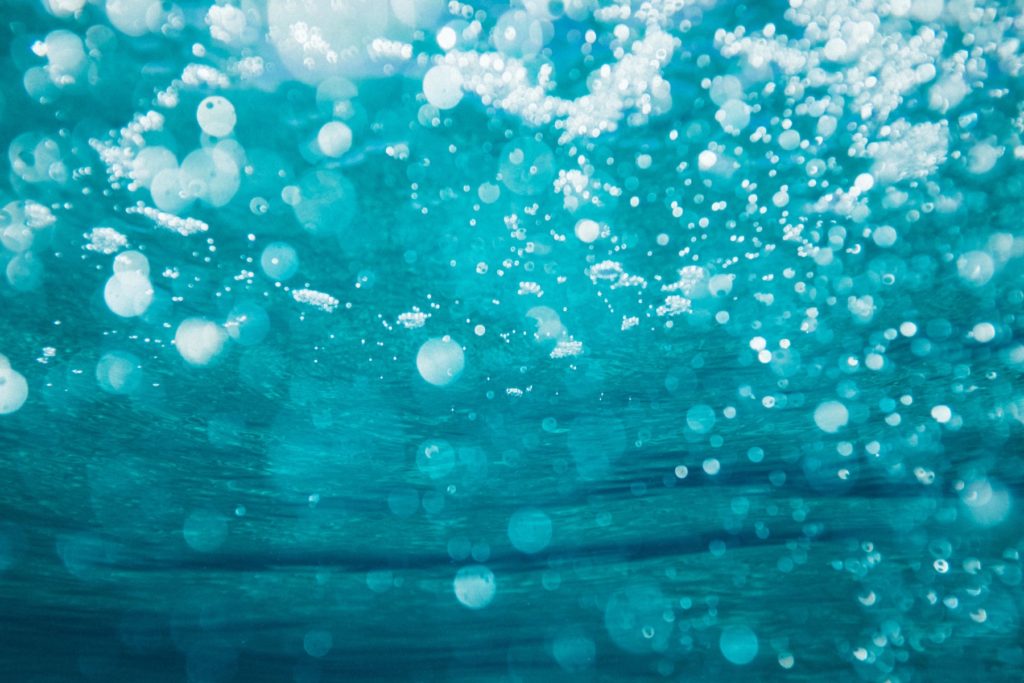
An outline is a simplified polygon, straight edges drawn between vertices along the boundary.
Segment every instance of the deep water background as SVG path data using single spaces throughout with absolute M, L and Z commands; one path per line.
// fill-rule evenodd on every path
M 389 23 L 389 38 L 410 44 L 414 57 L 341 71 L 358 93 L 330 100 L 320 75 L 291 72 L 265 34 L 266 2 L 222 2 L 248 11 L 253 34 L 239 44 L 210 37 L 209 2 L 154 3 L 150 25 L 131 36 L 105 3 L 11 0 L 0 5 L 0 231 L 7 235 L 0 259 L 0 352 L 28 384 L 25 404 L 0 418 L 0 681 L 484 681 L 641 680 L 1016 681 L 1024 677 L 1021 496 L 1024 492 L 1024 346 L 1022 87 L 1017 69 L 1020 3 L 987 3 L 993 14 L 968 23 L 950 1 L 936 19 L 879 15 L 892 36 L 932 27 L 946 39 L 935 64 L 974 46 L 986 67 L 959 102 L 943 111 L 930 104 L 928 83 L 904 89 L 886 119 L 841 104 L 834 136 L 816 136 L 818 117 L 796 110 L 810 97 L 855 100 L 856 93 L 724 55 L 715 31 L 774 26 L 808 56 L 823 51 L 785 3 L 686 2 L 664 29 L 680 41 L 663 70 L 672 101 L 649 118 L 620 120 L 600 137 L 565 140 L 557 124 L 536 125 L 468 91 L 456 107 L 440 111 L 424 98 L 423 74 L 443 52 L 434 35 L 453 18 L 444 5 L 424 27 Z M 230 137 L 240 179 L 224 203 L 198 199 L 177 213 L 203 221 L 209 229 L 185 236 L 128 210 L 152 193 L 115 177 L 99 153 L 137 113 L 158 110 L 166 121 L 132 148 L 165 146 L 179 159 L 219 143 L 197 125 L 196 108 L 213 94 L 228 97 L 238 117 Z M 534 73 L 549 62 L 563 98 L 587 93 L 587 76 L 642 34 L 642 21 L 594 19 L 599 3 L 526 3 L 511 8 L 545 17 L 543 50 L 509 49 Z M 949 154 L 928 168 L 895 172 L 854 147 L 896 121 L 947 123 Z M 111 227 L 148 260 L 153 300 L 136 316 L 117 316 L 104 293 L 115 259 L 88 236 L 97 227 Z M 426 341 L 449 336 L 464 352 L 464 370 L 443 387 L 427 383 L 416 356 Z M 723 129 L 709 79 L 739 77 L 752 110 L 742 135 Z M 34 46 L 58 29 L 81 37 L 86 57 L 67 84 Z M 192 317 L 229 331 L 207 360 L 186 362 L 178 325 Z M 226 85 L 181 85 L 175 107 L 153 101 L 192 62 L 228 73 Z M 261 254 L 271 242 L 287 242 L 299 256 L 298 274 L 281 283 L 260 269 Z M 317 131 L 333 116 L 350 127 L 352 148 L 334 158 L 317 149 Z M 570 204 L 557 172 L 585 166 L 599 200 Z M 867 172 L 874 186 L 847 211 L 819 199 Z M 774 135 L 793 127 L 810 146 L 788 149 L 750 137 L 761 126 Z M 483 27 L 477 52 L 508 5 L 486 2 L 472 9 Z M 294 299 L 300 287 L 328 293 L 337 306 L 328 312 Z M 19 232 L 26 200 L 47 208 L 54 218 Z M 507 159 L 520 148 L 541 167 L 514 181 Z M 600 275 L 605 261 L 645 280 L 643 287 Z M 247 79 L 231 69 L 243 57 L 260 56 L 264 71 Z M 586 217 L 603 226 L 598 240 L 579 240 L 573 226 Z M 734 166 L 702 168 L 697 157 L 713 145 Z M 658 312 L 672 292 L 687 294 L 688 311 Z M 239 337 L 238 310 L 267 314 Z M 400 322 L 406 312 L 428 313 L 421 326 Z M 635 32 L 623 43 L 613 32 L 619 22 Z M 818 3 L 840 18 L 847 3 Z M 903 165 L 913 146 L 885 162 Z

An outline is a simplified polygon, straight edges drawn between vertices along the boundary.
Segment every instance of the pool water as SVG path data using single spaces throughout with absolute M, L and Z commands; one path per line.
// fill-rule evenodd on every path
M 1019 681 L 1024 674 L 1022 563 L 1024 474 L 1024 4 L 1002 0 L 526 0 L 470 2 L 423 0 L 9 0 L 0 10 L 0 368 L 0 680 L 9 681 L 891 681 Z

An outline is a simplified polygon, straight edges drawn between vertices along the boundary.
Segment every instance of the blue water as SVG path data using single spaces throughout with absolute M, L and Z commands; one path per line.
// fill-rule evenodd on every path
M 755 681 L 1020 681 L 1024 675 L 1022 566 L 1024 454 L 1024 101 L 1021 3 L 977 0 L 791 0 L 787 2 L 548 0 L 466 3 L 437 0 L 7 0 L 0 9 L 0 424 L 0 681 Z

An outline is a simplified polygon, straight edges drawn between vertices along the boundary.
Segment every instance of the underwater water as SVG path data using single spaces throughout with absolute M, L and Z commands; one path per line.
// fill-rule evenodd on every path
M 1024 679 L 1024 514 L 1024 2 L 1003 0 L 520 0 L 4 0 L 0 8 L 0 681 L 768 681 L 1019 681 Z

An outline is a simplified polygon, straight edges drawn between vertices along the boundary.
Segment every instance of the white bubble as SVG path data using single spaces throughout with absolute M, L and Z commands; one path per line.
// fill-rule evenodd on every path
M 491 603 L 496 593 L 496 585 L 494 573 L 484 565 L 472 565 L 460 569 L 454 578 L 453 587 L 455 595 L 459 602 L 470 609 L 483 609 Z
M 597 222 L 590 219 L 580 219 L 575 226 L 575 234 L 578 239 L 585 243 L 592 243 L 600 236 L 601 228 Z
M 975 286 L 983 286 L 992 278 L 995 268 L 994 261 L 988 253 L 980 251 L 972 251 L 962 254 L 957 261 L 957 268 L 959 276 L 968 283 Z
M 463 82 L 461 74 L 455 67 L 443 64 L 432 67 L 425 75 L 423 81 L 423 92 L 430 104 L 442 110 L 451 109 L 458 105 L 463 96 L 462 86 Z
M 946 424 L 952 419 L 952 412 L 949 406 L 940 404 L 935 406 L 931 409 L 931 417 L 941 424 Z
M 714 426 L 716 422 L 716 417 L 713 409 L 709 406 L 705 404 L 699 404 L 688 409 L 686 417 L 687 426 L 693 431 L 700 434 L 709 432 Z
M 510 519 L 508 527 L 508 534 L 511 544 L 519 551 L 528 554 L 533 554 L 544 550 L 550 543 L 552 535 L 552 523 L 547 514 L 540 510 L 532 508 L 524 508 L 514 513 Z
M 44 0 L 48 10 L 56 16 L 64 17 L 75 13 L 84 7 L 86 0 Z
M 198 199 L 214 207 L 223 206 L 230 202 L 239 189 L 240 183 L 240 172 L 239 167 L 232 153 L 231 146 L 226 143 L 220 143 L 212 148 L 195 150 L 186 157 L 181 166 L 179 180 L 183 185 L 184 193 L 187 199 Z
M 735 278 L 734 274 L 718 274 L 711 277 L 708 283 L 708 290 L 711 295 L 716 297 L 728 295 L 731 292 Z
M 246 12 L 234 5 L 223 3 L 213 3 L 206 14 L 206 22 L 210 27 L 210 34 L 216 40 L 229 44 L 236 45 L 253 42 L 255 29 L 248 21 Z
M 750 107 L 742 101 L 737 99 L 731 99 L 726 101 L 716 113 L 715 117 L 725 131 L 733 134 L 738 133 L 744 129 L 750 122 Z
M 226 518 L 218 513 L 202 510 L 198 510 L 191 513 L 187 518 L 183 526 L 183 535 L 186 542 L 189 547 L 199 552 L 213 552 L 222 546 L 226 538 L 228 530 Z
M 778 137 L 778 141 L 781 148 L 787 151 L 791 151 L 797 148 L 800 143 L 800 135 L 794 130 L 790 129 L 782 132 Z
M 188 318 L 181 323 L 177 329 L 174 340 L 177 350 L 188 363 L 195 366 L 204 366 L 208 364 L 222 351 L 227 338 L 224 328 L 211 321 L 200 318 Z
M 161 146 L 147 146 L 137 153 L 132 163 L 132 178 L 140 187 L 150 188 L 157 174 L 165 170 L 177 170 L 178 166 L 177 156 L 169 149 Z
M 550 33 L 546 37 L 543 24 L 540 19 L 523 10 L 513 9 L 502 13 L 492 32 L 492 41 L 501 53 L 514 57 L 529 57 L 537 54 L 543 47 Z
M 424 442 L 417 450 L 416 459 L 417 468 L 432 479 L 436 480 L 444 477 L 450 473 L 455 467 L 456 454 L 451 445 L 442 440 Z
M 117 255 L 113 262 L 113 270 L 115 274 L 124 273 L 136 272 L 146 277 L 150 275 L 150 267 L 148 259 L 145 255 L 137 251 L 126 251 Z
M 450 26 L 444 26 L 437 32 L 436 40 L 439 47 L 443 50 L 448 51 L 455 47 L 458 37 L 456 31 Z
M 5 274 L 9 283 L 15 290 L 27 292 L 37 288 L 41 282 L 43 274 L 42 261 L 31 252 L 26 252 L 17 255 L 8 262 L 5 270 Z
M 1009 491 L 1004 487 L 985 478 L 981 478 L 967 483 L 960 492 L 960 496 L 967 509 L 968 516 L 976 523 L 984 527 L 994 526 L 1003 522 L 1008 518 L 1012 503 Z
M 127 35 L 135 37 L 141 36 L 149 31 L 148 17 L 151 12 L 160 10 L 160 0 L 107 0 L 105 6 L 108 19 L 115 28 Z
M 718 160 L 718 157 L 716 153 L 710 150 L 702 150 L 698 157 L 698 166 L 700 170 L 708 170 L 714 167 Z
M 269 278 L 279 281 L 285 281 L 295 275 L 299 267 L 299 258 L 294 248 L 289 244 L 282 242 L 275 242 L 268 245 L 263 251 L 260 258 L 261 269 Z
M 827 60 L 834 61 L 841 61 L 846 55 L 848 48 L 847 42 L 840 37 L 836 36 L 828 40 L 823 50 L 823 55 Z
M 154 293 L 153 286 L 146 275 L 136 270 L 129 270 L 122 272 L 118 272 L 107 281 L 104 290 L 104 300 L 109 309 L 118 316 L 125 317 L 136 317 L 145 313 L 152 301 Z
M 883 248 L 887 248 L 893 246 L 897 239 L 898 235 L 895 229 L 890 226 L 880 226 L 872 231 L 872 238 L 876 245 Z
M 536 306 L 527 311 L 526 316 L 532 320 L 536 327 L 534 336 L 537 341 L 542 342 L 554 339 L 559 339 L 566 335 L 567 331 L 561 322 L 560 318 L 556 311 L 546 306 Z
M 998 160 L 1002 156 L 1004 149 L 1001 147 L 995 147 L 987 143 L 982 142 L 971 148 L 968 153 L 968 170 L 973 174 L 980 175 L 992 170 Z
M 129 394 L 136 390 L 141 382 L 142 374 L 139 359 L 132 354 L 118 351 L 103 354 L 96 367 L 96 379 L 101 389 L 112 394 L 122 395 Z
M 814 420 L 819 429 L 828 433 L 836 433 L 842 428 L 846 426 L 849 420 L 849 412 L 845 405 L 837 401 L 825 401 L 816 408 L 814 414 Z
M 227 99 L 221 96 L 210 96 L 201 101 L 197 109 L 196 118 L 203 132 L 213 137 L 225 137 L 231 134 L 237 122 L 237 116 L 233 104 Z
M 861 192 L 865 192 L 871 189 L 875 183 L 874 177 L 868 173 L 862 173 L 855 178 L 854 187 Z
M 265 310 L 257 304 L 247 302 L 236 305 L 231 311 L 225 324 L 225 328 L 229 336 L 236 342 L 244 346 L 259 344 L 270 330 L 270 319 Z
M 478 197 L 486 204 L 492 204 L 500 198 L 501 190 L 499 186 L 495 184 L 487 182 L 480 185 L 478 189 Z
M 12 217 L 6 226 L 0 232 L 0 243 L 3 247 L 12 252 L 18 253 L 26 251 L 31 248 L 35 237 L 35 232 L 32 227 L 22 220 L 18 220 Z
M 499 171 L 502 183 L 514 193 L 522 195 L 534 195 L 549 189 L 557 172 L 554 154 L 548 145 L 531 137 L 524 136 L 511 140 L 502 147 L 499 159 Z
M 759 645 L 757 636 L 753 630 L 746 626 L 728 626 L 722 631 L 719 642 L 720 649 L 726 660 L 735 665 L 741 666 L 748 664 L 754 660 L 758 653 Z
M 971 334 L 975 341 L 982 343 L 987 343 L 991 341 L 995 338 L 996 332 L 995 328 L 990 322 L 982 322 L 976 324 L 972 329 Z
M 672 611 L 671 602 L 658 587 L 644 583 L 629 585 L 612 594 L 605 603 L 604 614 L 604 622 L 606 630 L 613 643 L 623 650 L 636 654 L 646 654 L 666 651 L 676 625 L 666 618 Z
M 184 177 L 178 166 L 174 166 L 157 171 L 150 182 L 149 187 L 153 202 L 159 210 L 171 213 L 179 213 L 190 206 L 194 198 L 186 194 L 183 181 Z
M 730 75 L 716 76 L 712 81 L 709 93 L 712 100 L 715 104 L 721 106 L 731 99 L 742 99 L 743 95 L 743 84 L 736 76 Z
M 88 63 L 84 45 L 80 37 L 69 31 L 63 30 L 57 30 L 48 34 L 45 39 L 46 56 L 48 64 L 46 69 L 52 82 L 59 87 L 64 87 L 76 83 L 82 75 L 83 69 Z
M 838 123 L 837 119 L 832 116 L 826 115 L 819 118 L 816 127 L 816 132 L 824 138 L 830 137 L 836 130 Z
M 355 215 L 358 204 L 356 189 L 345 176 L 330 170 L 311 170 L 303 176 L 298 185 L 288 186 L 282 192 L 282 198 L 293 207 L 295 216 L 306 231 L 317 236 L 338 235 L 348 227 Z
M 464 354 L 462 348 L 449 337 L 429 339 L 421 346 L 416 356 L 416 366 L 422 378 L 429 383 L 436 386 L 445 386 L 456 380 L 464 369 Z
M 913 0 L 910 9 L 910 15 L 920 21 L 925 22 L 933 21 L 941 16 L 944 6 L 944 0 Z
M 284 64 L 295 77 L 307 83 L 318 83 L 331 76 L 352 75 L 368 72 L 372 66 L 367 48 L 373 40 L 384 36 L 389 24 L 389 3 L 383 0 L 267 0 L 256 5 L 266 8 L 265 13 L 269 38 Z
M 339 121 L 332 121 L 323 125 L 320 129 L 317 136 L 317 144 L 324 155 L 333 158 L 340 157 L 351 149 L 352 139 L 352 131 L 346 124 Z
M 13 413 L 20 409 L 27 399 L 29 391 L 27 382 L 23 375 L 6 365 L 6 358 L 0 365 L 0 416 Z

